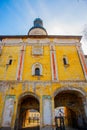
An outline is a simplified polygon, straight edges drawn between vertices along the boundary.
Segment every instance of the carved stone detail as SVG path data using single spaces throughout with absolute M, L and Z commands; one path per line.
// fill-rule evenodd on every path
M 32 49 L 32 55 L 43 55 L 43 46 L 37 45 L 38 46 L 33 46 Z

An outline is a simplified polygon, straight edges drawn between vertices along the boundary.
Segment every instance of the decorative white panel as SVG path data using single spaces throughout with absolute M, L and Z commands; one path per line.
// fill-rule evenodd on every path
M 6 99 L 4 108 L 3 117 L 2 126 L 5 127 L 10 127 L 11 126 L 11 122 L 13 114 L 14 108 L 14 96 L 7 96 Z
M 49 96 L 43 96 L 43 124 L 46 125 L 51 125 L 52 123 L 52 106 L 51 97 Z
M 32 49 L 32 54 L 35 55 L 42 55 L 43 53 L 43 46 L 36 45 L 38 46 L 33 46 Z

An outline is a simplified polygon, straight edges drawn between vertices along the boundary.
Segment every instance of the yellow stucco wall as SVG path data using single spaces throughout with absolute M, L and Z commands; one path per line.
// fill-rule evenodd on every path
M 76 47 L 77 46 L 73 46 L 73 45 L 71 46 L 56 46 L 56 56 L 58 68 L 58 72 L 59 80 L 83 80 L 85 79 L 84 76 L 81 64 L 80 65 L 80 61 Z M 68 60 L 68 64 L 67 66 L 63 64 L 63 57 L 66 56 Z
M 32 55 L 32 47 L 30 46 L 26 46 L 25 56 L 23 57 L 25 57 L 24 60 L 24 66 L 22 79 L 25 80 L 29 80 L 33 81 L 34 80 L 38 80 L 38 77 L 37 76 L 33 76 L 32 73 L 32 68 L 33 64 L 38 63 L 40 63 L 42 66 L 42 76 L 40 76 L 40 80 L 46 81 L 47 80 L 51 80 L 51 71 L 50 56 L 50 50 L 49 46 L 45 46 L 43 47 L 44 51 L 43 50 L 43 55 L 39 56 L 36 56 Z
M 12 126 L 14 126 L 14 123 L 16 116 L 18 101 L 18 99 L 20 95 L 27 92 L 34 93 L 39 96 L 40 100 L 40 111 L 42 108 L 42 96 L 44 95 L 48 95 L 53 96 L 55 91 L 65 86 L 66 87 L 68 86 L 68 82 L 66 85 L 64 84 L 59 83 L 59 81 L 85 81 L 85 78 L 78 54 L 77 50 L 75 45 L 55 45 L 55 50 L 57 67 L 58 71 L 58 81 L 49 85 L 49 83 L 44 86 L 45 85 L 41 84 L 36 85 L 36 89 L 34 91 L 32 83 L 30 85 L 26 84 L 24 86 L 23 81 L 37 81 L 39 82 L 52 81 L 51 59 L 50 56 L 50 44 L 48 45 L 44 45 L 43 48 L 43 55 L 39 56 L 36 56 L 32 55 L 32 46 L 27 44 L 24 53 L 24 61 L 22 73 L 22 81 L 16 84 L 17 83 L 12 83 L 5 91 L 1 91 L 0 94 L 1 107 L 0 108 L 0 121 L 1 121 L 4 108 L 5 96 L 10 95 L 14 95 L 15 97 L 14 112 L 12 120 Z M 17 45 L 13 46 L 13 45 L 6 46 L 7 45 L 3 46 L 2 53 L 0 57 L 0 81 L 16 81 L 17 71 L 18 71 L 18 67 L 20 56 L 21 45 Z M 32 67 L 34 63 L 38 63 L 42 64 L 42 75 L 38 78 L 37 76 L 33 76 L 32 73 Z M 68 66 L 64 66 L 63 61 L 63 56 L 66 56 L 68 59 L 69 64 Z M 13 60 L 11 65 L 6 65 L 10 57 Z M 73 84 L 70 86 L 77 88 L 81 86 L 75 83 L 71 83 Z M 87 85 L 83 86 L 84 91 L 87 92 L 87 90 L 86 86 Z M 41 116 L 42 116 L 42 111 L 40 112 Z M 3 97 L 4 95 L 4 99 Z M 52 105 L 54 105 L 53 103 Z
M 85 80 L 84 74 L 80 62 L 77 51 L 76 46 L 71 46 L 67 45 L 69 46 L 55 46 L 56 55 L 56 59 L 58 74 L 58 80 Z M 38 80 L 38 77 L 32 75 L 32 68 L 33 64 L 38 63 L 42 64 L 42 76 L 40 76 L 40 80 L 44 81 L 53 79 L 52 78 L 51 62 L 50 53 L 50 46 L 44 46 L 43 49 L 43 55 L 39 56 L 36 56 L 32 55 L 32 46 L 27 45 L 25 49 L 24 56 L 24 60 L 22 74 L 22 80 Z M 2 51 L 2 55 L 0 57 L 0 80 L 16 80 L 20 55 L 21 46 L 4 46 Z M 68 66 L 64 66 L 63 61 L 63 56 L 66 56 L 68 59 L 69 64 Z M 9 59 L 10 57 L 13 61 L 11 65 L 7 65 Z
M 15 80 L 16 78 L 17 69 L 18 63 L 18 59 L 20 50 L 20 46 L 4 46 L 2 50 L 2 53 L 0 57 L 0 80 Z M 11 65 L 7 65 L 10 58 L 11 59 L 13 60 Z

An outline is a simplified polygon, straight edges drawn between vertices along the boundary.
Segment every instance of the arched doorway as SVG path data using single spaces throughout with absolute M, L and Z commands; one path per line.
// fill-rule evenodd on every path
M 85 113 L 84 108 L 83 101 L 85 97 L 79 92 L 74 90 L 61 90 L 63 91 L 59 91 L 58 94 L 57 92 L 54 98 L 55 114 L 55 122 L 57 126 L 58 127 L 73 128 L 85 128 Z
M 17 117 L 15 127 L 16 130 L 39 130 L 40 126 L 40 107 L 39 100 L 37 96 L 33 94 L 24 94 L 19 100 L 17 113 Z

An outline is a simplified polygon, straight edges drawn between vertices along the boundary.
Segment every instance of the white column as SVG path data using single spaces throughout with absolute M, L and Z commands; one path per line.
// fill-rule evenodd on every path
M 52 97 L 52 124 L 55 129 L 55 110 L 54 101 L 54 97 Z
M 42 113 L 43 113 L 42 116 L 42 123 L 43 125 L 41 130 L 52 130 L 52 100 L 51 96 L 47 95 L 44 95 L 42 101 L 43 99 L 42 106 L 42 110 L 43 108 Z

